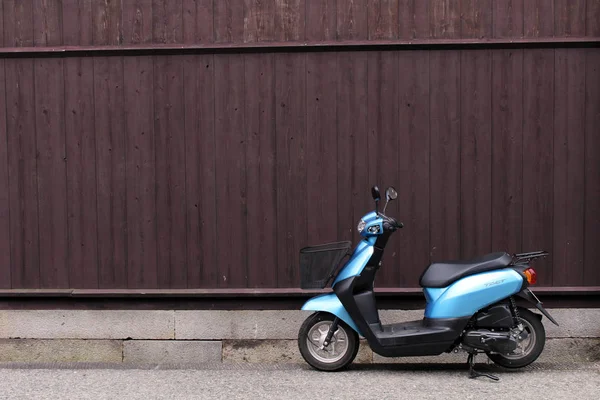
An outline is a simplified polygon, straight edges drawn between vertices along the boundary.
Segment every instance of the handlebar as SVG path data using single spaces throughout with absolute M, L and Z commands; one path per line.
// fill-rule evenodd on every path
M 378 213 L 379 215 L 383 220 L 383 227 L 384 231 L 395 231 L 404 227 L 404 225 L 402 222 L 398 222 L 395 218 L 387 216 L 381 213 Z

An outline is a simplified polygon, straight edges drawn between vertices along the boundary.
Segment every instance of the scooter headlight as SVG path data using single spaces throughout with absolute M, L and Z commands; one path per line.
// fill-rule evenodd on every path
M 359 233 L 363 231 L 366 225 L 366 222 L 362 219 L 361 219 L 358 224 L 357 228 Z

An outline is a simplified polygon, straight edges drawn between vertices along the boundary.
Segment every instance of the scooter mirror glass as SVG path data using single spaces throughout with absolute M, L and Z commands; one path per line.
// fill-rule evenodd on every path
M 391 199 L 391 200 L 395 200 L 396 199 L 398 195 L 396 190 L 392 187 L 391 186 L 387 188 L 386 192 L 386 196 L 388 201 Z
M 373 186 L 371 190 L 372 196 L 375 201 L 378 202 L 380 199 L 381 198 L 379 189 L 377 186 Z

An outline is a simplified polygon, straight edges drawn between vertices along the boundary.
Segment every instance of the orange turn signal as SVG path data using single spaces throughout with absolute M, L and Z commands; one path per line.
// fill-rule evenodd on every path
M 524 273 L 525 275 L 529 284 L 533 285 L 534 284 L 537 282 L 537 274 L 533 268 L 529 268 L 524 271 Z

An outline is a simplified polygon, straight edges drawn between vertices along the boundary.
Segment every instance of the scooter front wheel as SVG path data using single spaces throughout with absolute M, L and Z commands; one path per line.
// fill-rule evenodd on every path
M 317 312 L 306 319 L 299 330 L 298 341 L 299 350 L 305 361 L 314 368 L 323 371 L 338 371 L 344 369 L 353 361 L 357 354 L 359 347 L 359 341 L 358 334 L 344 322 L 339 320 L 337 329 L 334 333 L 330 343 L 327 347 L 322 348 L 324 341 L 335 318 L 332 314 L 323 312 Z

